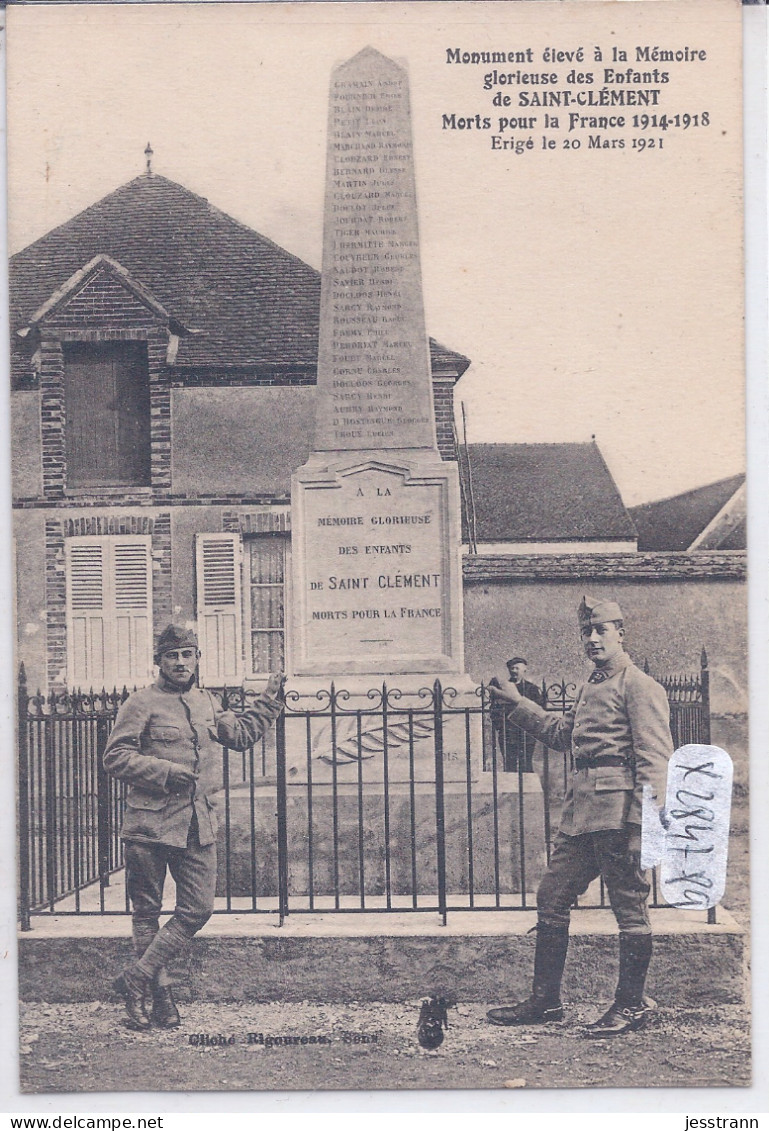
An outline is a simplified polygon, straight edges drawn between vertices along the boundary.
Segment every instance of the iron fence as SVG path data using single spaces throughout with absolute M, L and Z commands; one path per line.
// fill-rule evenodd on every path
M 436 683 L 408 692 L 385 684 L 360 695 L 332 686 L 308 698 L 289 692 L 285 713 L 256 746 L 244 751 L 223 750 L 217 912 L 278 913 L 281 922 L 289 912 L 355 912 L 434 911 L 443 916 L 458 910 L 525 910 L 534 907 L 534 891 L 548 861 L 560 805 L 571 771 L 569 755 L 525 744 L 522 733 L 495 716 L 485 687 L 459 690 Z M 123 849 L 119 834 L 126 803 L 125 786 L 105 773 L 102 757 L 115 716 L 128 691 L 29 694 L 22 664 L 18 686 L 18 783 L 19 899 L 22 930 L 39 914 L 124 914 L 130 911 L 122 873 Z M 703 650 L 698 674 L 659 678 L 668 695 L 674 744 L 710 741 L 708 658 Z M 544 680 L 540 694 L 547 710 L 566 714 L 576 701 L 577 683 Z M 244 710 L 254 693 L 240 688 L 215 691 L 224 709 Z M 599 885 L 579 905 L 603 906 L 605 896 Z M 658 903 L 655 877 L 651 903 Z

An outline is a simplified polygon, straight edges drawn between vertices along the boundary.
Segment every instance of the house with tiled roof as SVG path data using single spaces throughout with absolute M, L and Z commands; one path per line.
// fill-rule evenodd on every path
M 152 633 L 173 617 L 199 621 L 206 640 L 204 680 L 221 685 L 280 667 L 286 662 L 284 631 L 290 548 L 290 475 L 305 462 L 312 447 L 321 277 L 312 267 L 180 185 L 149 170 L 25 248 L 11 259 L 13 474 L 17 558 L 19 651 L 33 683 L 76 686 L 145 683 L 152 671 Z M 429 341 L 438 442 L 443 458 L 454 458 L 452 388 L 469 364 L 467 357 Z
M 583 443 L 471 444 L 459 450 L 459 461 L 464 501 L 464 536 L 466 544 L 479 554 L 548 553 L 611 553 L 634 552 L 638 546 L 635 527 L 596 442 Z

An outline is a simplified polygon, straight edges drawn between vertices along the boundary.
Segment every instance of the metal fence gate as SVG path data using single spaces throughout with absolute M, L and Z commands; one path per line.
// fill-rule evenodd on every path
M 346 690 L 334 688 L 304 703 L 289 695 L 286 712 L 258 745 L 244 752 L 224 749 L 217 912 L 277 912 L 281 919 L 292 911 L 436 911 L 444 917 L 451 910 L 526 910 L 533 906 L 531 893 L 546 862 L 570 768 L 569 756 L 537 746 L 531 774 L 522 757 L 511 767 L 503 744 L 516 741 L 512 731 L 495 740 L 488 693 L 482 685 L 471 703 L 458 704 L 455 691 L 436 682 L 406 706 L 401 690 L 383 684 L 354 707 Z M 125 807 L 125 787 L 103 771 L 103 754 L 115 716 L 128 691 L 29 694 L 22 664 L 18 684 L 18 762 L 19 910 L 22 929 L 29 929 L 33 914 L 128 914 L 127 896 L 117 905 L 110 890 L 124 864 L 119 832 Z M 658 677 L 668 696 L 674 745 L 710 742 L 709 666 L 704 649 L 697 674 Z M 577 683 L 544 680 L 541 693 L 547 710 L 565 714 L 576 700 Z M 252 694 L 242 688 L 215 691 L 224 708 L 242 709 Z

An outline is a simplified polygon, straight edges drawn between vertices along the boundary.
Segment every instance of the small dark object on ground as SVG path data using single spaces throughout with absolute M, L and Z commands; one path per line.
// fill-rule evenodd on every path
M 447 1006 L 445 998 L 435 996 L 424 1000 L 421 1007 L 417 1031 L 418 1044 L 422 1047 L 429 1050 L 437 1049 L 444 1040 L 443 1029 L 448 1029 Z

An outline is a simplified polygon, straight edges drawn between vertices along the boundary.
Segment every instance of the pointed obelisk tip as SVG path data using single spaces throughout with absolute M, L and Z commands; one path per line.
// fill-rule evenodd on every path
M 400 64 L 390 57 L 385 55 L 369 45 L 363 48 L 353 56 L 337 65 L 334 69 L 334 75 L 341 71 L 362 69 L 367 70 L 372 70 L 376 73 L 388 72 L 396 73 L 400 76 L 405 75 L 405 68 Z

